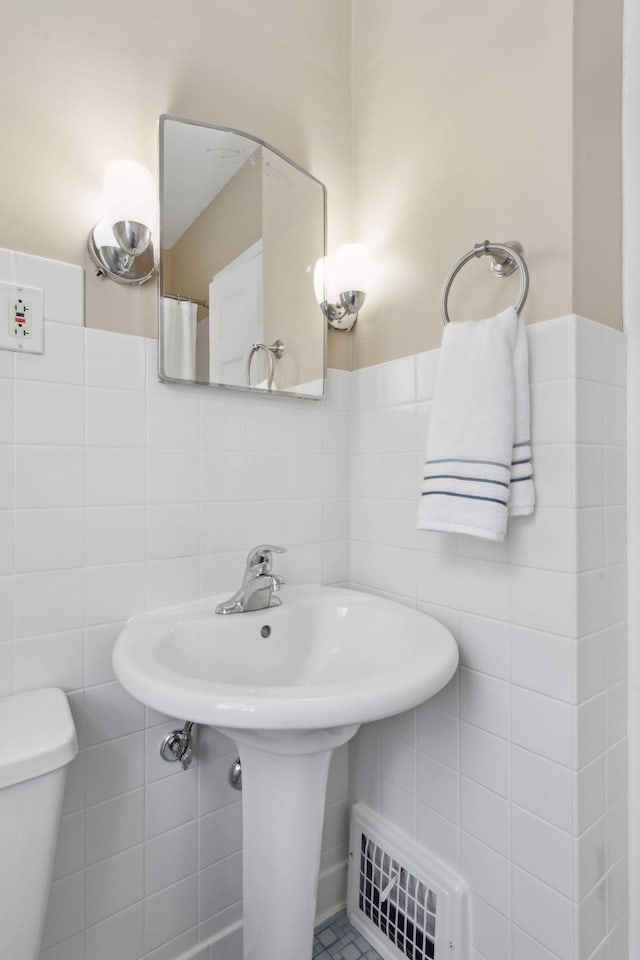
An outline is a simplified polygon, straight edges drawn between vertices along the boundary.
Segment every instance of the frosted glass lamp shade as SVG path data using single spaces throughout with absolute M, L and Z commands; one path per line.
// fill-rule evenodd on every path
M 334 260 L 335 283 L 340 294 L 346 291 L 358 291 L 366 293 L 370 287 L 371 267 L 371 260 L 369 252 L 364 245 L 356 243 L 349 243 L 338 247 Z
M 104 218 L 110 226 L 126 222 L 139 224 L 151 231 L 155 228 L 156 216 L 156 193 L 155 182 L 150 172 L 142 165 L 132 161 L 122 160 L 111 163 L 106 169 L 103 188 Z
M 119 161 L 109 165 L 106 171 L 103 184 L 103 216 L 90 233 L 87 245 L 89 254 L 97 269 L 97 277 L 106 277 L 120 284 L 137 285 L 144 283 L 152 277 L 155 271 L 155 253 L 151 235 L 156 228 L 157 210 L 155 181 L 150 172 L 140 164 L 130 161 Z
M 334 303 L 338 301 L 340 291 L 335 281 L 335 271 L 334 264 L 331 258 L 325 256 L 317 261 L 315 265 L 313 278 L 314 288 L 314 293 L 318 304 L 322 304 L 323 302 Z
M 359 311 L 364 304 L 371 274 L 370 256 L 367 248 L 360 244 L 352 243 L 339 246 L 334 257 L 323 257 L 316 262 L 313 277 L 315 297 L 332 328 L 344 331 L 351 330 L 356 322 Z

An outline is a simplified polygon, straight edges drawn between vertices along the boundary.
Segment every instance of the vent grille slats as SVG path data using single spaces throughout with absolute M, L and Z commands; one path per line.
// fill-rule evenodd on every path
M 409 960 L 435 960 L 435 949 L 437 894 L 420 882 L 362 831 L 361 840 L 359 886 L 359 908 Z
M 468 889 L 463 879 L 428 851 L 360 803 L 353 805 L 351 820 L 347 911 L 350 922 L 386 960 L 469 960 L 468 909 Z

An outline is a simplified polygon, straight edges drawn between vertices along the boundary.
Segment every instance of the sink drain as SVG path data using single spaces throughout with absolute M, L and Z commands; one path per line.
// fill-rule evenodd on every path
M 271 633 L 271 628 L 269 625 L 265 625 L 261 628 L 260 632 L 261 636 L 265 638 L 269 637 Z

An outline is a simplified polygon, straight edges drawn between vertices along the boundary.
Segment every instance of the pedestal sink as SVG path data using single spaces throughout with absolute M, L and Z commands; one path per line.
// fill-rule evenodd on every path
M 114 670 L 125 689 L 144 704 L 168 714 L 215 727 L 236 741 L 242 762 L 243 792 L 243 920 L 244 960 L 310 960 L 311 956 L 327 774 L 332 750 L 353 737 L 360 724 L 407 710 L 437 693 L 455 673 L 459 652 L 448 629 L 424 613 L 376 596 L 334 587 L 308 586 L 283 589 L 283 606 L 227 617 L 214 615 L 219 596 L 134 617 L 119 636 L 114 652 Z

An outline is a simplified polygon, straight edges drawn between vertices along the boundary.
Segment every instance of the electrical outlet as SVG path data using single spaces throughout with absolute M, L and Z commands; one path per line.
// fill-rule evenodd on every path
M 32 325 L 32 307 L 30 301 L 21 297 L 17 297 L 9 304 L 9 334 L 13 337 L 31 338 L 33 330 Z
M 44 353 L 44 316 L 43 305 L 44 295 L 41 289 L 0 282 L 0 348 L 17 352 L 40 354 Z

